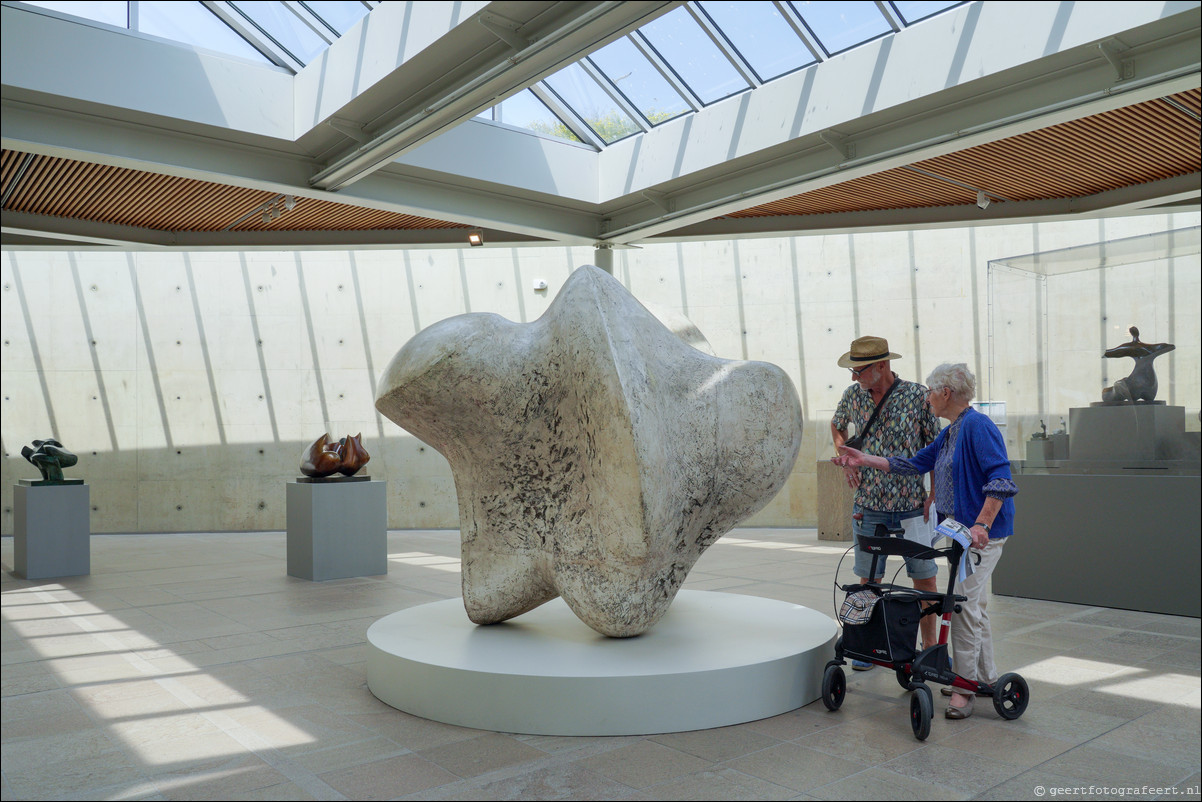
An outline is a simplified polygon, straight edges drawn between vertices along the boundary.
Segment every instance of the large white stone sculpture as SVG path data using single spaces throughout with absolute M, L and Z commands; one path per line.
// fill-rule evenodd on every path
M 376 409 L 446 456 L 455 477 L 461 526 L 463 600 L 469 619 L 478 624 L 503 622 L 561 595 L 578 618 L 600 633 L 618 638 L 636 635 L 651 627 L 666 611 L 701 553 L 742 519 L 764 506 L 785 483 L 798 453 L 802 429 L 801 407 L 791 381 L 781 369 L 768 363 L 725 360 L 700 352 L 674 335 L 615 279 L 594 266 L 576 269 L 541 318 L 523 325 L 493 314 L 475 313 L 448 318 L 421 331 L 399 351 L 382 375 Z

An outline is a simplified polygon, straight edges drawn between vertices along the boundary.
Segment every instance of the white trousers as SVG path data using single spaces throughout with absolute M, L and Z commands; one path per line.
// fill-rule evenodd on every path
M 956 583 L 955 594 L 967 596 L 967 601 L 961 603 L 961 613 L 952 615 L 950 638 L 953 651 L 953 670 L 963 678 L 993 685 L 998 678 L 994 661 L 992 634 L 987 609 L 990 576 L 999 559 L 1007 538 L 991 540 L 983 550 L 972 550 L 981 555 L 980 564 L 974 566 L 974 573 L 961 582 Z M 964 559 L 973 559 L 967 553 Z

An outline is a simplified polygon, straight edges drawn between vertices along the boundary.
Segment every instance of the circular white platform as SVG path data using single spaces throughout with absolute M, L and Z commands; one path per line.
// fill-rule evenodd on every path
M 559 598 L 508 622 L 482 627 L 469 622 L 460 598 L 423 605 L 384 617 L 368 628 L 367 686 L 381 701 L 400 710 L 440 722 L 500 732 L 555 735 L 629 735 L 684 731 L 724 726 L 781 714 L 819 698 L 824 665 L 832 657 L 837 625 L 830 617 L 793 603 L 724 593 L 682 590 L 663 619 L 646 633 L 630 639 L 611 639 L 592 631 Z

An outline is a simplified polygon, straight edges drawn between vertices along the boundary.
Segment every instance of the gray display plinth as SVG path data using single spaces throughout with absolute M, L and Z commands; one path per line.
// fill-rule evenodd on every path
M 1198 475 L 1113 475 L 1021 474 L 1014 477 L 1017 484 L 1015 532 L 992 576 L 992 589 L 995 594 L 1198 617 L 1202 614 L 1197 586 L 1202 536 L 1202 512 Z M 1071 452 L 1077 454 L 1076 431 Z
M 1070 409 L 1071 444 L 1068 457 L 1075 462 L 1100 461 L 1104 462 L 1123 461 L 1129 462 L 1185 459 L 1191 456 L 1185 452 L 1185 409 L 1181 406 L 1169 406 L 1161 403 L 1094 406 Z
M 287 485 L 287 572 L 290 576 L 317 581 L 362 576 L 387 574 L 386 481 L 323 482 L 313 483 L 292 481 Z
M 14 574 L 27 579 L 34 579 L 86 575 L 90 573 L 90 487 L 84 483 L 44 485 L 23 480 L 14 486 Z

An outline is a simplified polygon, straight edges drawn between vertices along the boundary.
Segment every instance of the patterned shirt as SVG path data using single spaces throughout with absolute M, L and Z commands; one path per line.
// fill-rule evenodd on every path
M 940 430 L 939 422 L 931 410 L 927 398 L 927 388 L 919 384 L 899 379 L 893 374 L 897 384 L 869 431 L 863 452 L 874 455 L 911 457 L 937 437 Z M 873 470 L 861 470 L 860 476 L 861 483 L 855 494 L 854 503 L 864 509 L 877 511 L 902 512 L 921 508 L 926 496 L 921 475 L 899 475 Z M 857 433 L 862 431 L 875 406 L 871 394 L 856 382 L 845 390 L 831 422 L 837 430 L 848 431 L 849 424 L 855 424 Z

